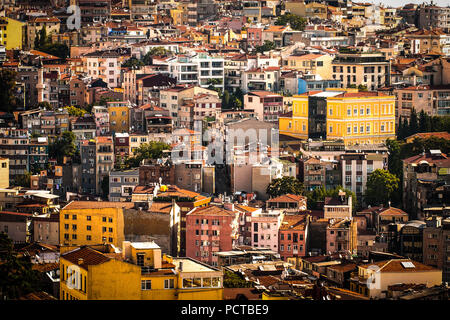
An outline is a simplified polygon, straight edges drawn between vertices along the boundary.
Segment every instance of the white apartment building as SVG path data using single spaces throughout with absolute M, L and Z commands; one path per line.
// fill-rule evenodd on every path
M 200 87 L 207 88 L 212 84 L 217 88 L 224 89 L 224 59 L 221 57 L 216 57 L 210 56 L 204 53 L 193 53 L 193 54 L 175 57 L 166 61 L 169 67 L 169 75 L 177 79 L 177 84 L 190 84 L 199 85 Z

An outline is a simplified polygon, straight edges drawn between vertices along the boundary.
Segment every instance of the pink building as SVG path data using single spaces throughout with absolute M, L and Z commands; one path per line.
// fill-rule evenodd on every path
M 262 38 L 262 34 L 263 28 L 260 28 L 254 27 L 252 28 L 248 28 L 247 31 L 247 42 L 248 46 L 255 46 L 253 47 L 259 46 L 263 44 Z
M 197 207 L 190 211 L 186 216 L 186 256 L 217 267 L 218 258 L 212 254 L 215 252 L 232 250 L 233 246 L 239 237 L 238 230 L 238 212 L 225 209 L 225 208 L 213 205 L 209 205 L 205 207 Z
M 278 230 L 282 220 L 285 214 L 275 211 L 264 213 L 260 213 L 252 214 L 251 221 L 251 247 L 266 248 L 274 251 L 278 251 Z
M 351 252 L 352 254 L 356 253 L 357 245 L 357 222 L 347 219 L 330 219 L 326 231 L 326 251 L 331 253 L 340 252 Z
M 307 232 L 308 228 L 308 219 L 306 215 L 300 215 L 297 214 L 293 215 L 285 215 L 282 220 L 279 230 L 279 252 L 281 257 L 285 262 L 287 258 L 294 257 L 302 257 L 306 255 Z
M 103 106 L 94 106 L 93 109 L 96 126 L 96 136 L 101 136 L 108 135 L 110 130 L 109 119 L 109 115 L 107 107 Z
M 241 245 L 248 245 L 248 246 L 252 245 L 252 236 L 253 238 L 252 231 L 252 215 L 256 214 L 257 215 L 262 212 L 262 208 L 255 208 L 240 204 L 232 205 L 235 210 L 240 212 L 239 219 L 239 237 L 238 244 Z
M 278 123 L 278 119 L 279 115 L 283 113 L 283 96 L 269 91 L 252 91 L 244 96 L 244 110 L 253 110 L 260 121 L 273 122 Z

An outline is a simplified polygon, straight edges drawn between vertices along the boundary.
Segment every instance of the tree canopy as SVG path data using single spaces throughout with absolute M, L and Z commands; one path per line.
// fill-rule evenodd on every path
M 303 192 L 303 184 L 297 179 L 293 177 L 286 177 L 274 179 L 268 186 L 266 190 L 267 194 L 271 197 L 275 197 L 286 194 L 290 194 L 301 195 Z
M 386 170 L 378 169 L 373 171 L 368 178 L 366 186 L 366 191 L 364 197 L 366 205 L 381 205 L 379 204 L 387 205 L 393 199 L 394 193 L 398 192 L 400 180 L 398 177 Z
M 0 299 L 16 299 L 24 295 L 38 290 L 40 280 L 38 271 L 32 270 L 32 264 L 29 256 L 18 256 L 14 249 L 12 241 L 3 231 L 0 234 L 0 295 L 1 293 Z
M 36 32 L 34 43 L 34 48 L 37 50 L 56 56 L 60 58 L 65 59 L 69 56 L 70 52 L 69 48 L 66 44 L 58 43 L 52 43 L 51 38 L 47 34 L 45 26 L 38 32 Z
M 124 161 L 125 166 L 129 168 L 132 167 L 139 167 L 142 160 L 147 159 L 157 159 L 162 157 L 163 151 L 172 148 L 167 144 L 162 142 L 154 141 L 150 141 L 149 143 L 145 143 L 140 145 L 140 147 L 135 150 L 133 156 L 128 158 Z
M 70 131 L 64 131 L 61 136 L 58 137 L 54 142 L 49 144 L 49 158 L 56 158 L 58 163 L 61 164 L 63 163 L 63 157 L 74 157 L 78 152 L 77 148 L 75 144 L 76 137 L 74 133 Z
M 67 106 L 69 107 L 65 107 L 65 108 L 70 116 L 75 116 L 80 117 L 89 112 L 87 112 L 87 111 L 81 108 L 80 108 L 73 106 Z
M 233 272 L 225 270 L 224 271 L 224 282 L 223 284 L 225 288 L 247 288 L 252 287 L 252 283 L 244 279 L 237 274 Z
M 0 111 L 5 112 L 11 112 L 15 110 L 17 106 L 17 100 L 15 96 L 16 80 L 17 73 L 15 71 L 8 69 L 1 69 L 0 72 Z
M 431 116 L 427 114 L 424 110 L 421 110 L 418 115 L 414 108 L 413 108 L 411 112 L 411 116 L 409 118 L 405 117 L 400 117 L 398 126 L 397 127 L 397 135 L 398 139 L 403 139 L 407 137 L 417 133 L 434 132 L 450 132 L 450 116 Z
M 133 68 L 135 67 L 138 68 L 144 65 L 144 62 L 134 57 L 131 57 L 122 64 L 122 67 Z
M 294 14 L 290 13 L 286 13 L 286 14 L 279 16 L 275 22 L 275 25 L 281 25 L 285 26 L 289 23 L 292 29 L 294 30 L 303 31 L 305 28 L 307 20 L 304 18 Z
M 333 189 L 327 189 L 322 186 L 319 188 L 317 188 L 312 191 L 307 193 L 308 201 L 307 203 L 308 209 L 313 210 L 318 209 L 318 203 L 324 201 L 326 197 L 336 197 L 339 195 L 339 191 L 343 190 L 346 194 L 346 196 L 352 196 L 352 209 L 354 210 L 357 206 L 357 201 L 356 194 L 349 189 L 345 189 L 341 186 L 338 186 Z
M 265 40 L 264 44 L 256 47 L 256 51 L 260 53 L 265 53 L 263 52 L 274 50 L 276 48 L 275 43 L 267 40 Z

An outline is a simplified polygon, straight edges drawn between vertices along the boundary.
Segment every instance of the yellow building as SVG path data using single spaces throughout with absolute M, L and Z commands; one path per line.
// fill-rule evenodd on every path
M 284 134 L 293 136 L 298 138 L 307 139 L 308 137 L 308 95 L 297 95 L 293 96 L 292 101 L 292 112 L 279 116 L 279 130 L 280 134 Z
M 108 245 L 84 247 L 61 253 L 60 260 L 60 300 L 67 300 L 164 300 L 223 300 L 223 272 L 217 269 L 188 258 L 174 258 L 166 255 L 162 256 L 160 247 L 155 242 L 124 242 L 122 252 Z
M 113 102 L 107 102 L 108 114 L 109 112 L 110 131 L 114 133 L 123 133 L 129 131 L 130 119 L 130 106 L 128 102 L 124 101 L 117 101 Z
M 48 38 L 52 38 L 53 33 L 55 35 L 60 33 L 60 20 L 55 17 L 36 17 L 31 19 L 27 22 L 27 41 L 26 46 L 31 49 L 31 48 L 35 49 L 34 47 L 34 43 L 36 36 L 40 31 L 41 29 L 45 28 L 46 33 Z
M 72 201 L 61 210 L 60 217 L 60 244 L 66 246 L 73 246 L 90 245 L 106 243 L 111 244 L 117 247 L 121 247 L 124 240 L 124 225 L 123 208 L 132 207 L 133 203 L 110 202 L 104 201 L 100 202 L 86 201 Z
M 184 11 L 179 9 L 170 9 L 170 14 L 173 21 L 173 25 L 182 25 L 184 13 Z
M 11 18 L 5 17 L 0 17 L 0 45 L 3 45 L 7 50 L 18 49 L 22 49 L 25 35 L 25 29 L 26 24 L 17 20 Z
M 387 139 L 395 138 L 395 97 L 375 92 L 360 92 L 356 89 L 345 89 L 345 91 L 337 91 L 342 89 L 321 92 L 309 92 L 293 97 L 293 111 L 279 117 L 279 127 L 280 133 L 304 139 L 321 137 L 325 139 L 337 140 L 342 138 L 346 145 L 384 143 Z M 324 119 L 316 116 L 325 114 Z M 314 129 L 308 128 L 312 124 Z
M 9 159 L 7 158 L 0 158 L 0 188 L 9 188 Z
M 374 144 L 383 143 L 388 139 L 395 139 L 395 96 L 390 96 L 375 92 L 346 92 L 327 98 L 326 135 L 327 139 L 344 139 L 345 145 L 364 144 Z
M 302 55 L 293 55 L 286 57 L 283 61 L 284 68 L 300 71 L 305 74 L 312 74 L 319 75 L 323 79 L 332 79 L 332 69 L 331 64 L 333 60 L 333 56 L 322 54 L 306 54 Z

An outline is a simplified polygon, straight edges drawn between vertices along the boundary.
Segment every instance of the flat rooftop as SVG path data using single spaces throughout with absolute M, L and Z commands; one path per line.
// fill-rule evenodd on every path
M 173 258 L 173 263 L 176 267 L 177 270 L 179 270 L 180 264 L 181 261 L 183 264 L 182 268 L 182 272 L 215 272 L 220 271 L 212 267 L 208 267 L 208 266 L 202 263 L 196 262 L 190 259 L 186 258 Z

